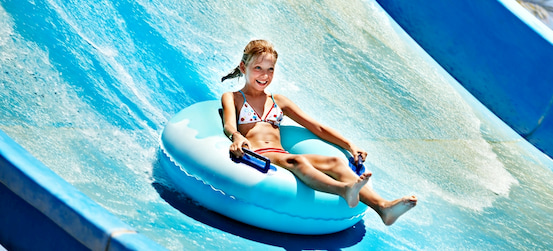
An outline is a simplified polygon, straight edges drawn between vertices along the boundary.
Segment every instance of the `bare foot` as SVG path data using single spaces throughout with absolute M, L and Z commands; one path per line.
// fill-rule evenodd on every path
M 359 202 L 359 193 L 363 186 L 368 182 L 370 177 L 373 173 L 368 172 L 359 176 L 358 180 L 357 180 L 346 187 L 346 191 L 344 197 L 350 208 L 356 207 Z
M 392 201 L 381 207 L 380 215 L 385 225 L 391 225 L 403 214 L 415 206 L 418 200 L 416 196 L 405 196 L 405 197 Z

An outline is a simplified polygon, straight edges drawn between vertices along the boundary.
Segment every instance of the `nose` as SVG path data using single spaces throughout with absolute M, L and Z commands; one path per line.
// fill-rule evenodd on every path
M 265 71 L 260 75 L 264 78 L 268 78 L 269 76 L 269 75 L 268 71 Z

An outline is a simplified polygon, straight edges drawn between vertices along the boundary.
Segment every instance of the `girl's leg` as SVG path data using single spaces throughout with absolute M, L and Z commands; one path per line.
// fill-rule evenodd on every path
M 295 174 L 302 181 L 313 189 L 330 193 L 336 194 L 343 197 L 350 207 L 355 207 L 359 201 L 359 192 L 369 180 L 370 174 L 365 174 L 345 182 L 335 179 L 316 169 L 304 155 L 297 155 L 277 153 L 266 153 L 265 155 L 270 158 L 272 162 L 289 170 Z
M 379 195 L 371 188 L 365 185 L 360 191 L 360 201 L 374 209 L 381 217 L 382 221 L 387 225 L 391 225 L 403 214 L 416 205 L 418 199 L 414 196 L 407 196 L 391 201 L 386 200 Z M 341 158 L 316 155 L 305 155 L 309 162 L 312 163 L 315 168 L 339 181 L 346 182 L 350 182 L 356 180 L 358 177 L 349 167 L 347 163 Z

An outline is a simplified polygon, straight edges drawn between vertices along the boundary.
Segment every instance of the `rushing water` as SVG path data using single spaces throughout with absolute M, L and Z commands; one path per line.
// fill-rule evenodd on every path
M 553 0 L 517 0 L 521 5 L 529 11 L 537 18 L 550 28 L 553 29 Z
M 0 0 L 0 128 L 62 177 L 143 234 L 171 250 L 286 249 L 491 249 L 553 249 L 553 208 L 552 161 L 526 143 L 470 96 L 402 32 L 374 1 L 188 1 L 166 0 Z M 369 151 L 369 168 L 373 173 L 373 187 L 388 199 L 410 194 L 417 194 L 421 203 L 390 227 L 385 227 L 371 211 L 354 229 L 327 236 L 295 236 L 253 229 L 205 210 L 172 190 L 159 167 L 159 135 L 167 121 L 179 110 L 199 101 L 219 98 L 222 93 L 240 88 L 242 83 L 234 80 L 220 84 L 220 77 L 236 66 L 246 43 L 252 38 L 264 38 L 273 42 L 279 52 L 279 61 L 270 91 L 288 96 L 316 119 L 334 128 Z

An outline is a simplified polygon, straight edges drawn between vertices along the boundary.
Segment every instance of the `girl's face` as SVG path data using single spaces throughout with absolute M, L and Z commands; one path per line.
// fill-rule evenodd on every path
M 246 80 L 246 84 L 258 91 L 263 91 L 271 82 L 273 77 L 276 60 L 272 54 L 264 54 L 259 56 L 250 62 L 246 67 L 242 62 L 240 67 L 244 74 Z

